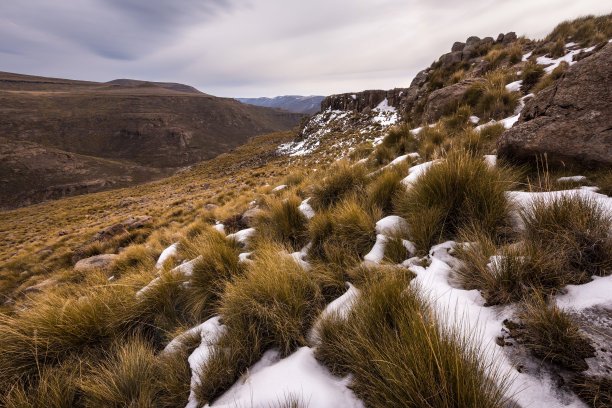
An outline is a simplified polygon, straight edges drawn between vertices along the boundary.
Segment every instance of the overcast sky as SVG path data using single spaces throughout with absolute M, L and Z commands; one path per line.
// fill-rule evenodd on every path
M 213 95 L 237 97 L 272 96 L 290 94 L 328 94 L 369 89 L 386 89 L 408 86 L 414 75 L 450 49 L 453 41 L 463 41 L 471 35 L 496 37 L 498 33 L 512 31 L 533 38 L 542 38 L 561 20 L 589 14 L 603 14 L 612 11 L 609 2 L 600 0 L 247 0 L 0 0 L 0 71 L 100 81 L 123 78 L 187 83 Z

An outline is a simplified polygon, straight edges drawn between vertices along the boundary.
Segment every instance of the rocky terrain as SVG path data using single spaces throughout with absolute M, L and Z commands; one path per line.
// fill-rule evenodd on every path
M 0 132 L 3 154 L 11 158 L 3 163 L 0 178 L 4 191 L 0 208 L 10 208 L 37 202 L 41 200 L 129 185 L 157 178 L 199 161 L 206 160 L 242 144 L 255 135 L 289 129 L 299 123 L 301 114 L 242 104 L 232 99 L 214 97 L 182 84 L 148 82 L 124 79 L 100 83 L 28 76 L 0 72 Z M 43 161 L 32 163 L 33 156 L 41 156 L 42 149 L 50 149 L 53 153 L 45 153 Z M 49 170 L 41 177 L 45 164 Z M 34 184 L 24 182 L 36 179 Z
M 318 112 L 320 109 L 320 104 L 324 97 L 322 96 L 309 96 L 288 95 L 284 96 L 279 96 L 271 98 L 264 97 L 256 98 L 235 98 L 241 102 L 252 105 L 269 107 L 282 109 L 294 112 L 298 112 L 308 114 L 312 114 Z

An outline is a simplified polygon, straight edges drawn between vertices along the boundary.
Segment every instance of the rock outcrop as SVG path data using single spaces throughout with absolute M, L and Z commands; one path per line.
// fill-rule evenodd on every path
M 475 83 L 480 82 L 484 84 L 485 80 L 481 78 L 475 79 L 466 79 L 456 84 L 439 89 L 431 93 L 428 97 L 423 118 L 423 123 L 434 123 L 443 115 L 446 108 L 451 104 L 460 101 L 467 90 Z
M 550 164 L 570 164 L 591 167 L 612 166 L 612 42 L 595 54 L 572 65 L 558 82 L 540 92 L 526 104 L 517 123 L 514 127 L 504 132 L 498 141 L 498 151 L 501 156 L 522 160 L 531 159 L 536 155 L 545 155 Z
M 363 112 L 376 108 L 380 103 L 386 99 L 389 105 L 399 109 L 402 96 L 406 93 L 407 89 L 403 88 L 397 88 L 395 89 L 386 91 L 382 90 L 370 90 L 354 93 L 347 93 L 328 96 L 321 103 L 321 111 L 329 109 L 334 110 L 339 110 Z

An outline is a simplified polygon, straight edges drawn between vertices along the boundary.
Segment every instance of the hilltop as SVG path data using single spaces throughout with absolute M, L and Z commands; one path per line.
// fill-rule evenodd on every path
M 164 179 L 134 187 L 78 196 L 0 213 L 0 292 L 3 297 L 0 327 L 0 402 L 8 407 L 73 406 L 236 407 L 420 407 L 447 408 L 608 407 L 612 402 L 612 179 L 609 123 L 612 110 L 612 15 L 563 22 L 543 40 L 520 38 L 513 33 L 456 43 L 404 89 L 362 91 L 326 97 L 320 111 L 304 120 L 298 130 L 257 136 L 244 145 Z
M 104 190 L 129 185 L 162 177 L 191 164 L 214 157 L 244 143 L 253 136 L 292 128 L 299 123 L 302 115 L 285 111 L 246 105 L 229 98 L 214 97 L 182 84 L 149 82 L 123 79 L 102 83 L 30 76 L 0 72 L 0 122 L 3 163 L 0 174 L 0 186 L 5 193 L 0 201 L 0 208 L 9 208 L 38 202 L 42 200 Z

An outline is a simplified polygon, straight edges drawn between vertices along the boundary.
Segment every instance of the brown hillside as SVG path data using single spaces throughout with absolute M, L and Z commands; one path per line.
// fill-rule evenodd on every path
M 4 141 L 0 143 L 33 142 L 42 148 L 57 149 L 70 153 L 89 156 L 88 163 L 94 158 L 108 159 L 121 163 L 113 165 L 113 175 L 134 182 L 153 179 L 153 175 L 166 174 L 171 170 L 214 157 L 242 144 L 255 135 L 290 129 L 298 123 L 302 115 L 280 110 L 247 105 L 228 98 L 220 98 L 205 94 L 185 85 L 169 83 L 156 83 L 132 80 L 119 80 L 102 83 L 38 77 L 0 72 L 0 135 Z M 4 165 L 0 172 L 0 178 L 7 191 L 14 192 L 4 196 L 2 207 L 16 207 L 25 203 L 39 201 L 33 197 L 46 197 L 46 188 L 61 184 L 84 183 L 83 173 L 65 173 L 60 180 L 51 180 L 34 193 L 26 180 L 35 177 L 34 173 L 19 173 L 21 168 L 28 168 L 28 155 L 23 156 L 24 163 L 19 163 L 18 151 L 24 150 L 5 146 L 2 151 L 11 151 L 13 167 Z M 133 168 L 134 164 L 148 168 L 136 177 L 119 169 Z M 81 189 L 69 190 L 68 195 L 78 194 Z M 59 168 L 59 164 L 45 161 L 52 168 Z M 114 184 L 106 180 L 104 188 L 111 188 Z M 87 173 L 96 174 L 91 167 Z M 72 167 L 82 165 L 73 162 Z

